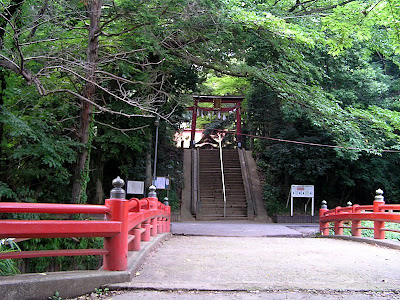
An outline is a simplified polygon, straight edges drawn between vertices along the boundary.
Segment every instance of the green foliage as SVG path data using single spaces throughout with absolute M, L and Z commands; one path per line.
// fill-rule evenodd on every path
M 17 274 L 21 273 L 17 267 L 15 260 L 10 259 L 6 259 L 4 260 L 0 260 L 0 276 L 8 276 Z M 20 249 L 16 243 L 11 239 L 1 239 L 0 242 L 0 252 L 13 252 L 20 251 Z
M 34 202 L 39 198 L 56 198 L 60 197 L 59 202 L 67 201 L 64 197 L 70 175 L 69 166 L 75 159 L 75 148 L 77 144 L 66 133 L 65 126 L 69 124 L 58 121 L 64 117 L 68 106 L 60 102 L 59 106 L 54 102 L 50 103 L 41 99 L 36 99 L 27 91 L 21 88 L 20 81 L 14 81 L 16 76 L 10 76 L 8 87 L 5 91 L 6 95 L 3 99 L 5 103 L 0 113 L 0 121 L 3 131 L 1 143 L 1 152 L 2 156 L 0 162 L 2 166 L 0 173 L 1 186 L 0 193 L 3 199 Z M 57 106 L 59 110 L 53 110 Z
M 218 95 L 222 96 L 227 95 L 237 95 L 241 96 L 245 93 L 249 85 L 248 80 L 244 78 L 240 78 L 229 76 L 221 76 L 223 77 L 215 76 L 211 76 L 203 83 L 206 88 L 203 93 L 206 94 Z
M 374 236 L 374 230 L 373 232 L 374 222 L 372 221 L 362 221 L 361 223 L 361 227 L 368 228 L 372 228 L 370 229 L 363 229 L 362 232 L 362 237 L 364 237 L 373 238 Z M 396 232 L 386 231 L 385 236 L 386 239 L 400 241 L 400 233 Z M 400 230 L 400 224 L 398 223 L 386 222 L 385 224 L 385 228 L 390 229 L 396 230 Z M 343 233 L 343 235 L 349 236 L 353 235 L 351 233 L 351 228 L 344 228 Z M 330 230 L 330 234 L 334 234 L 333 230 Z
M 331 206 L 342 205 L 348 201 L 369 204 L 373 198 L 373 191 L 379 187 L 383 188 L 391 201 L 398 202 L 397 182 L 396 167 L 398 160 L 398 154 L 394 153 L 383 154 L 379 149 L 396 149 L 399 140 L 398 129 L 398 109 L 393 107 L 397 103 L 399 71 L 397 67 L 388 72 L 384 63 L 364 48 L 365 44 L 354 43 L 352 51 L 346 51 L 347 55 L 334 58 L 330 56 L 323 50 L 317 48 L 300 50 L 296 44 L 291 46 L 298 53 L 302 53 L 301 59 L 296 61 L 303 70 L 297 73 L 295 68 L 290 69 L 285 79 L 291 92 L 297 94 L 291 101 L 284 97 L 279 89 L 274 85 L 258 80 L 253 83 L 247 95 L 247 109 L 245 119 L 251 133 L 264 137 L 269 137 L 321 145 L 335 145 L 344 147 L 334 149 L 330 148 L 269 141 L 255 139 L 254 146 L 264 178 L 265 199 L 269 212 L 284 213 L 286 200 L 291 184 L 314 184 L 316 188 L 316 199 L 326 199 Z M 282 44 L 264 43 L 259 42 L 249 57 L 250 61 L 258 62 L 263 59 L 276 69 L 283 70 L 288 67 L 279 65 L 279 60 L 289 60 L 287 47 L 284 52 L 275 50 L 277 56 L 271 56 L 275 49 L 282 49 Z M 268 44 L 268 53 L 264 50 Z
M 101 257 L 97 256 L 78 256 L 74 257 L 63 257 L 49 258 L 45 257 L 41 258 L 24 259 L 25 269 L 26 273 L 36 273 L 52 271 L 84 270 L 95 270 L 99 268 L 101 264 Z M 50 250 L 67 249 L 99 249 L 103 248 L 103 238 L 82 238 L 78 239 L 74 238 L 55 238 L 53 239 L 31 239 L 19 243 L 19 247 L 23 251 Z
M 62 297 L 60 297 L 60 294 L 57 290 L 52 297 L 49 297 L 50 300 L 62 300 Z
M 88 201 L 99 203 L 110 188 L 111 180 L 118 175 L 135 180 L 145 180 L 149 156 L 154 157 L 154 110 L 170 118 L 161 120 L 157 175 L 172 176 L 172 189 L 169 195 L 172 208 L 178 209 L 182 183 L 181 153 L 172 148 L 174 130 L 184 121 L 185 107 L 191 104 L 187 94 L 206 93 L 217 95 L 246 95 L 244 114 L 245 130 L 254 135 L 341 147 L 335 148 L 255 140 L 254 147 L 264 179 L 264 193 L 269 212 L 283 212 L 290 183 L 316 185 L 317 200 L 327 199 L 330 204 L 348 202 L 369 203 L 374 189 L 382 187 L 387 197 L 396 202 L 400 200 L 399 161 L 397 153 L 383 153 L 382 149 L 399 150 L 400 112 L 399 100 L 400 80 L 399 0 L 385 2 L 325 0 L 321 1 L 177 0 L 162 1 L 156 0 L 134 2 L 125 0 L 103 3 L 96 72 L 95 108 L 91 126 L 91 138 L 83 144 L 78 143 L 82 103 L 80 99 L 87 85 L 87 27 L 90 4 L 86 1 L 30 1 L 23 1 L 18 11 L 0 25 L 6 30 L 0 35 L 0 106 L 0 196 L 2 201 L 69 202 L 75 160 L 86 146 L 93 159 L 84 165 L 81 178 L 83 195 L 88 184 Z M 208 118 L 204 123 L 212 123 L 208 128 L 228 128 L 233 124 Z M 0 12 L 5 13 L 11 1 L 4 1 Z M 15 68 L 22 65 L 25 73 Z M 44 97 L 44 91 L 54 91 Z
M 110 291 L 109 288 L 97 288 L 96 287 L 95 292 L 98 296 L 103 295 L 107 295 L 109 292 Z
M 332 54 L 337 55 L 343 52 L 344 49 L 353 46 L 354 40 L 361 41 L 371 41 L 374 35 L 380 35 L 381 39 L 379 44 L 369 43 L 370 48 L 381 49 L 383 44 L 390 45 L 392 53 L 399 54 L 400 41 L 398 36 L 399 30 L 398 25 L 394 21 L 399 15 L 399 10 L 395 8 L 398 1 L 382 2 L 378 3 L 371 1 L 355 1 L 343 6 L 338 6 L 332 10 L 331 14 L 322 18 L 322 21 L 324 25 L 323 29 L 332 33 L 332 37 L 326 41 Z
M 171 180 L 170 185 L 170 189 L 168 192 L 165 190 L 158 190 L 157 193 L 158 198 L 161 203 L 166 196 L 169 200 L 169 204 L 171 207 L 171 211 L 179 211 L 181 203 L 181 195 L 183 187 L 183 151 L 170 145 L 167 145 L 161 140 L 160 150 L 158 158 L 157 168 L 157 172 L 158 176 L 170 176 Z

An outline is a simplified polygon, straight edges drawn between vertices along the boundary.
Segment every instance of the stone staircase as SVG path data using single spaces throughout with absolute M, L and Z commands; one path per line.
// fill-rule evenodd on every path
M 219 149 L 213 149 L 209 150 L 203 149 L 199 149 L 199 196 L 201 204 L 201 210 L 202 220 L 218 220 L 223 219 L 234 220 L 247 219 L 247 204 L 238 151 L 237 149 L 223 149 L 223 158 L 225 178 L 226 194 L 226 214 L 224 218 L 224 206 L 222 180 L 220 165 Z

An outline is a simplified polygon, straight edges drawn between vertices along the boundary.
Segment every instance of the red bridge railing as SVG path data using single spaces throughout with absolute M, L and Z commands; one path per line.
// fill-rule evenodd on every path
M 329 235 L 330 228 L 333 228 L 335 235 L 343 235 L 343 228 L 351 228 L 352 236 L 361 236 L 363 228 L 364 229 L 374 230 L 374 239 L 385 239 L 385 235 L 386 231 L 396 232 L 400 233 L 400 229 L 391 229 L 385 227 L 385 222 L 389 222 L 400 223 L 400 204 L 385 204 L 382 190 L 378 189 L 374 200 L 373 205 L 352 205 L 350 202 L 348 207 L 338 207 L 328 210 L 326 201 L 323 201 L 319 214 L 320 220 L 320 231 L 322 235 Z M 364 220 L 374 222 L 374 227 L 362 227 L 360 222 Z M 344 222 L 349 221 L 351 222 L 351 226 L 345 226 Z M 330 223 L 334 223 L 334 226 L 330 226 Z
M 6 219 L 0 220 L 0 238 L 33 238 L 104 237 L 104 249 L 82 249 L 27 251 L 0 253 L 0 259 L 66 256 L 91 255 L 103 255 L 103 269 L 113 271 L 127 270 L 128 251 L 136 251 L 140 250 L 141 241 L 149 241 L 152 236 L 170 231 L 170 207 L 159 202 L 155 192 L 155 187 L 150 188 L 149 197 L 142 199 L 133 198 L 129 200 L 125 200 L 125 192 L 122 188 L 124 182 L 119 177 L 113 181 L 114 187 L 110 194 L 110 199 L 105 199 L 105 205 L 48 204 L 44 203 L 16 203 L 0 202 L 0 213 L 36 213 L 59 214 L 77 214 L 104 215 L 104 220 L 16 220 Z

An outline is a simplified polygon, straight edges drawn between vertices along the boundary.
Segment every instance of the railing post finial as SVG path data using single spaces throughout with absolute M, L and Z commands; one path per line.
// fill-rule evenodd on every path
M 327 205 L 327 201 L 323 200 L 321 204 L 321 209 L 327 209 L 328 208 Z
M 385 210 L 380 208 L 384 206 L 385 202 L 384 201 L 383 192 L 381 189 L 377 189 L 379 190 L 376 190 L 376 195 L 374 199 L 373 206 L 373 210 L 374 214 L 377 213 L 384 211 Z M 385 226 L 385 222 L 383 221 L 378 220 L 374 219 L 374 238 L 377 239 L 385 239 L 386 232 L 384 230 Z
M 163 204 L 167 206 L 169 206 L 169 201 L 168 197 L 165 197 L 163 200 Z
M 149 188 L 149 190 L 148 197 L 157 198 L 156 187 L 153 185 L 152 184 Z
M 124 186 L 125 182 L 119 176 L 113 180 L 111 184 L 115 187 L 110 191 L 110 198 L 113 199 L 125 199 L 126 195 L 126 193 L 124 189 L 122 187 Z
M 375 201 L 377 202 L 384 202 L 384 200 L 383 193 L 384 193 L 382 189 L 379 189 L 377 190 L 376 191 Z

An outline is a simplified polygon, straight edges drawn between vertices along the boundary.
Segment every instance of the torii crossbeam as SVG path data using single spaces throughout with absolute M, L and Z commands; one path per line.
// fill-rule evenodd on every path
M 241 135 L 242 131 L 241 124 L 241 104 L 244 98 L 243 96 L 205 96 L 193 95 L 194 104 L 192 107 L 188 107 L 188 111 L 192 111 L 191 137 L 191 142 L 190 144 L 192 148 L 195 146 L 195 132 L 196 128 L 197 118 L 200 114 L 200 111 L 213 112 L 219 113 L 230 112 L 236 112 L 236 137 L 237 145 L 240 149 L 242 146 L 242 140 Z M 198 105 L 201 103 L 213 103 L 213 107 L 202 107 Z M 234 104 L 234 106 L 228 106 L 224 107 L 224 104 Z

